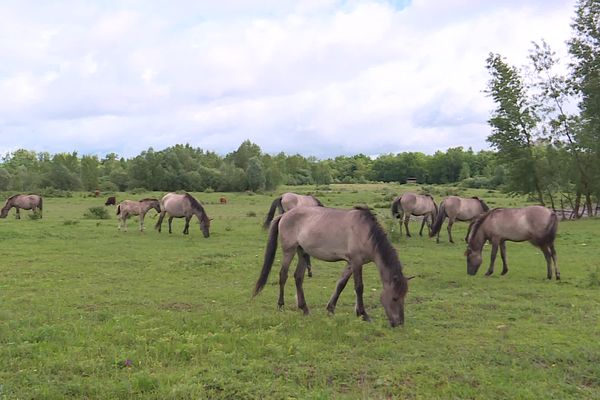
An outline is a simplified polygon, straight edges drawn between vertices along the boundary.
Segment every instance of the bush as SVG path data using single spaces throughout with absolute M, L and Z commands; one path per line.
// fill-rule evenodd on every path
M 39 191 L 39 195 L 43 197 L 54 198 L 69 198 L 73 197 L 72 192 L 66 190 L 56 189 L 52 187 L 47 187 Z
M 91 207 L 84 213 L 84 217 L 87 219 L 109 219 L 110 217 L 106 207 L 102 206 L 97 206 L 95 207 Z
M 489 188 L 491 187 L 491 183 L 489 178 L 481 176 L 477 176 L 479 177 L 475 177 L 467 178 L 461 181 L 459 185 L 464 188 L 473 188 L 477 189 L 484 188 Z
M 148 190 L 144 188 L 138 187 L 130 190 L 130 193 L 136 195 L 143 193 L 146 193 Z

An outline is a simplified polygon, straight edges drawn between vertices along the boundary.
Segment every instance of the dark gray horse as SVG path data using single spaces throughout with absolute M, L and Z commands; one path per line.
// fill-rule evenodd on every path
M 41 196 L 32 194 L 28 195 L 21 194 L 17 194 L 8 198 L 4 206 L 0 212 L 0 218 L 6 218 L 11 208 L 14 207 L 16 210 L 16 218 L 20 220 L 20 209 L 31 210 L 41 218 L 42 218 L 43 200 Z
M 467 274 L 475 275 L 482 262 L 482 250 L 485 242 L 489 240 L 492 245 L 490 265 L 486 275 L 492 275 L 498 248 L 500 248 L 503 265 L 502 276 L 508 272 L 505 241 L 521 242 L 526 241 L 541 249 L 547 262 L 547 278 L 552 279 L 552 263 L 554 263 L 555 275 L 558 281 L 560 277 L 554 243 L 558 225 L 558 219 L 555 213 L 542 206 L 530 206 L 522 208 L 498 208 L 487 212 L 474 219 L 470 225 L 466 239 L 468 246 L 465 254 L 467 258 Z
M 297 207 L 276 218 L 271 223 L 263 267 L 254 289 L 254 297 L 262 290 L 266 283 L 276 255 L 278 237 L 280 237 L 283 254 L 282 265 L 279 276 L 279 297 L 278 304 L 281 309 L 284 304 L 284 287 L 287 279 L 289 266 L 295 254 L 298 253 L 298 264 L 294 274 L 297 294 L 297 305 L 305 314 L 309 313 L 302 287 L 306 265 L 304 254 L 326 261 L 346 261 L 347 265 L 327 306 L 328 312 L 333 313 L 338 299 L 349 279 L 353 274 L 356 294 L 355 312 L 365 320 L 370 320 L 363 303 L 363 291 L 362 268 L 365 263 L 373 261 L 378 268 L 383 286 L 381 301 L 390 323 L 394 327 L 404 322 L 404 299 L 408 290 L 408 280 L 403 274 L 402 267 L 395 250 L 372 213 L 367 209 L 359 208 L 351 210 L 343 210 L 320 207 Z
M 159 219 L 154 227 L 160 232 L 163 220 L 166 214 L 168 214 L 169 233 L 172 233 L 172 222 L 173 218 L 185 218 L 185 225 L 183 233 L 188 235 L 189 231 L 189 222 L 194 215 L 198 218 L 200 224 L 200 228 L 205 238 L 209 238 L 210 220 L 200 202 L 188 193 L 180 194 L 172 193 L 168 193 L 160 200 L 160 208 L 161 210 Z
M 125 232 L 127 231 L 127 220 L 130 215 L 139 215 L 140 232 L 144 232 L 144 218 L 146 213 L 151 209 L 155 209 L 159 213 L 161 212 L 159 199 L 146 198 L 139 201 L 131 200 L 123 200 L 117 207 L 117 214 L 119 221 L 119 229 L 120 231 L 123 227 Z
M 400 220 L 400 235 L 402 232 L 402 224 L 404 223 L 406 230 L 406 236 L 411 237 L 409 230 L 408 223 L 411 215 L 419 216 L 423 216 L 423 218 L 419 234 L 421 237 L 425 223 L 429 230 L 431 225 L 437 214 L 437 206 L 432 196 L 430 195 L 420 195 L 412 193 L 405 193 L 394 200 L 391 207 L 392 215 Z
M 472 219 L 489 210 L 489 208 L 485 202 L 477 197 L 469 198 L 463 198 L 456 196 L 448 196 L 440 204 L 437 216 L 431 228 L 430 237 L 437 235 L 436 242 L 439 242 L 439 235 L 445 218 L 448 217 L 448 222 L 447 229 L 450 243 L 454 243 L 451 232 L 453 224 L 456 220 L 461 221 L 471 221 Z

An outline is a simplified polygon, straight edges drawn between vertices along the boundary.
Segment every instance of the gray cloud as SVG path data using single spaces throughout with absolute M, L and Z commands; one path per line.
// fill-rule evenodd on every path
M 82 154 L 115 152 L 130 157 L 151 146 L 157 149 L 182 142 L 224 153 L 234 150 L 245 138 L 256 142 L 267 152 L 299 153 L 323 157 L 356 153 L 375 154 L 404 151 L 433 151 L 459 145 L 481 149 L 489 132 L 486 122 L 492 105 L 482 92 L 488 79 L 484 66 L 488 52 L 500 52 L 516 65 L 524 64 L 531 41 L 543 38 L 563 55 L 575 2 L 506 0 L 501 2 L 455 0 L 442 2 L 432 0 L 398 1 L 288 1 L 280 0 L 213 2 L 143 2 L 133 0 L 122 3 L 6 2 L 0 15 L 0 51 L 3 56 L 0 72 L 0 153 L 23 148 L 50 152 L 78 150 Z

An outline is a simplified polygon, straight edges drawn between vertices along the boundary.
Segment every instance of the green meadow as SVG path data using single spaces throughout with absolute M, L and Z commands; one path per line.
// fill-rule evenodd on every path
M 139 233 L 137 218 L 130 218 L 128 232 L 118 232 L 114 207 L 108 207 L 110 219 L 85 219 L 89 207 L 102 206 L 106 197 L 96 198 L 82 192 L 66 198 L 45 198 L 43 219 L 31 219 L 24 210 L 20 221 L 15 219 L 13 209 L 0 226 L 0 399 L 483 399 L 600 399 L 600 221 L 596 219 L 560 222 L 556 246 L 562 281 L 548 281 L 542 252 L 527 243 L 507 243 L 509 273 L 502 277 L 499 255 L 494 276 L 484 277 L 489 261 L 489 245 L 484 249 L 484 262 L 477 276 L 466 275 L 465 246 L 466 223 L 456 223 L 453 232 L 457 244 L 449 244 L 444 224 L 440 242 L 418 235 L 419 222 L 411 221 L 412 238 L 401 237 L 388 208 L 394 196 L 420 186 L 368 184 L 281 188 L 278 193 L 194 193 L 213 220 L 210 238 L 204 239 L 194 218 L 188 236 L 182 235 L 183 220 L 175 218 L 171 235 L 164 225 L 160 235 L 152 228 L 158 218 L 153 210 L 146 216 L 146 232 Z M 346 208 L 361 204 L 373 207 L 399 254 L 407 275 L 414 275 L 406 301 L 405 326 L 391 329 L 379 301 L 381 283 L 374 264 L 364 268 L 365 304 L 374 322 L 363 322 L 355 316 L 353 284 L 349 284 L 339 300 L 335 316 L 328 316 L 325 307 L 344 265 L 313 260 L 313 277 L 305 280 L 304 288 L 311 315 L 305 316 L 296 309 L 293 279 L 288 279 L 285 310 L 277 311 L 278 263 L 274 266 L 264 291 L 252 300 L 251 294 L 261 266 L 267 234 L 260 226 L 273 199 L 284 191 L 316 194 L 326 206 Z M 479 195 L 492 207 L 525 205 L 526 199 L 508 197 L 496 191 L 465 191 L 447 187 L 430 188 L 438 202 L 447 194 Z M 117 193 L 117 200 L 160 197 L 163 193 Z M 223 195 L 229 200 L 225 206 L 218 203 Z

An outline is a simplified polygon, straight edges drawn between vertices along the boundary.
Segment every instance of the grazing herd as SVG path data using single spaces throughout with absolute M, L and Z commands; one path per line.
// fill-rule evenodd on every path
M 355 312 L 365 320 L 370 320 L 363 303 L 363 291 L 362 266 L 373 261 L 378 268 L 383 287 L 381 301 L 391 326 L 396 326 L 404 323 L 404 300 L 408 290 L 408 279 L 403 273 L 402 265 L 394 248 L 374 215 L 368 208 L 358 207 L 349 210 L 324 207 L 317 198 L 293 193 L 285 193 L 273 201 L 263 225 L 269 231 L 263 266 L 253 292 L 255 297 L 264 288 L 274 261 L 279 240 L 283 254 L 279 278 L 279 307 L 284 307 L 284 290 L 290 264 L 296 254 L 299 260 L 294 273 L 297 305 L 306 315 L 309 311 L 302 288 L 305 272 L 311 277 L 311 257 L 330 262 L 343 261 L 347 263 L 327 305 L 328 312 L 333 314 L 339 297 L 352 275 L 356 296 Z M 552 265 L 556 279 L 560 279 L 554 244 L 559 220 L 553 211 L 541 206 L 532 206 L 521 208 L 497 208 L 492 210 L 479 198 L 446 197 L 438 206 L 431 195 L 406 193 L 394 199 L 391 206 L 392 215 L 400 220 L 400 231 L 404 225 L 407 237 L 411 237 L 408 225 L 411 215 L 422 217 L 420 236 L 426 223 L 431 237 L 435 236 L 438 243 L 442 225 L 447 217 L 449 242 L 454 243 L 451 230 L 455 221 L 470 221 L 466 241 L 467 274 L 475 275 L 482 262 L 482 248 L 487 241 L 491 243 L 491 261 L 486 275 L 491 275 L 499 248 L 503 264 L 502 276 L 508 272 L 505 241 L 528 241 L 541 249 L 546 259 L 548 280 L 552 278 Z M 153 208 L 160 214 L 155 227 L 160 233 L 163 220 L 167 215 L 170 233 L 173 218 L 185 218 L 184 234 L 189 234 L 189 223 L 193 216 L 197 216 L 203 237 L 208 238 L 210 234 L 210 219 L 201 203 L 189 193 L 167 193 L 162 199 L 124 200 L 117 205 L 115 197 L 109 197 L 104 205 L 116 205 L 120 229 L 127 231 L 127 220 L 130 215 L 139 215 L 140 231 L 144 232 L 144 215 Z M 0 218 L 5 218 L 12 207 L 16 208 L 16 217 L 20 220 L 20 209 L 30 210 L 41 219 L 43 201 L 41 196 L 17 194 L 8 198 L 0 213 Z M 227 204 L 226 198 L 220 198 L 220 204 Z M 274 217 L 277 210 L 282 214 Z

